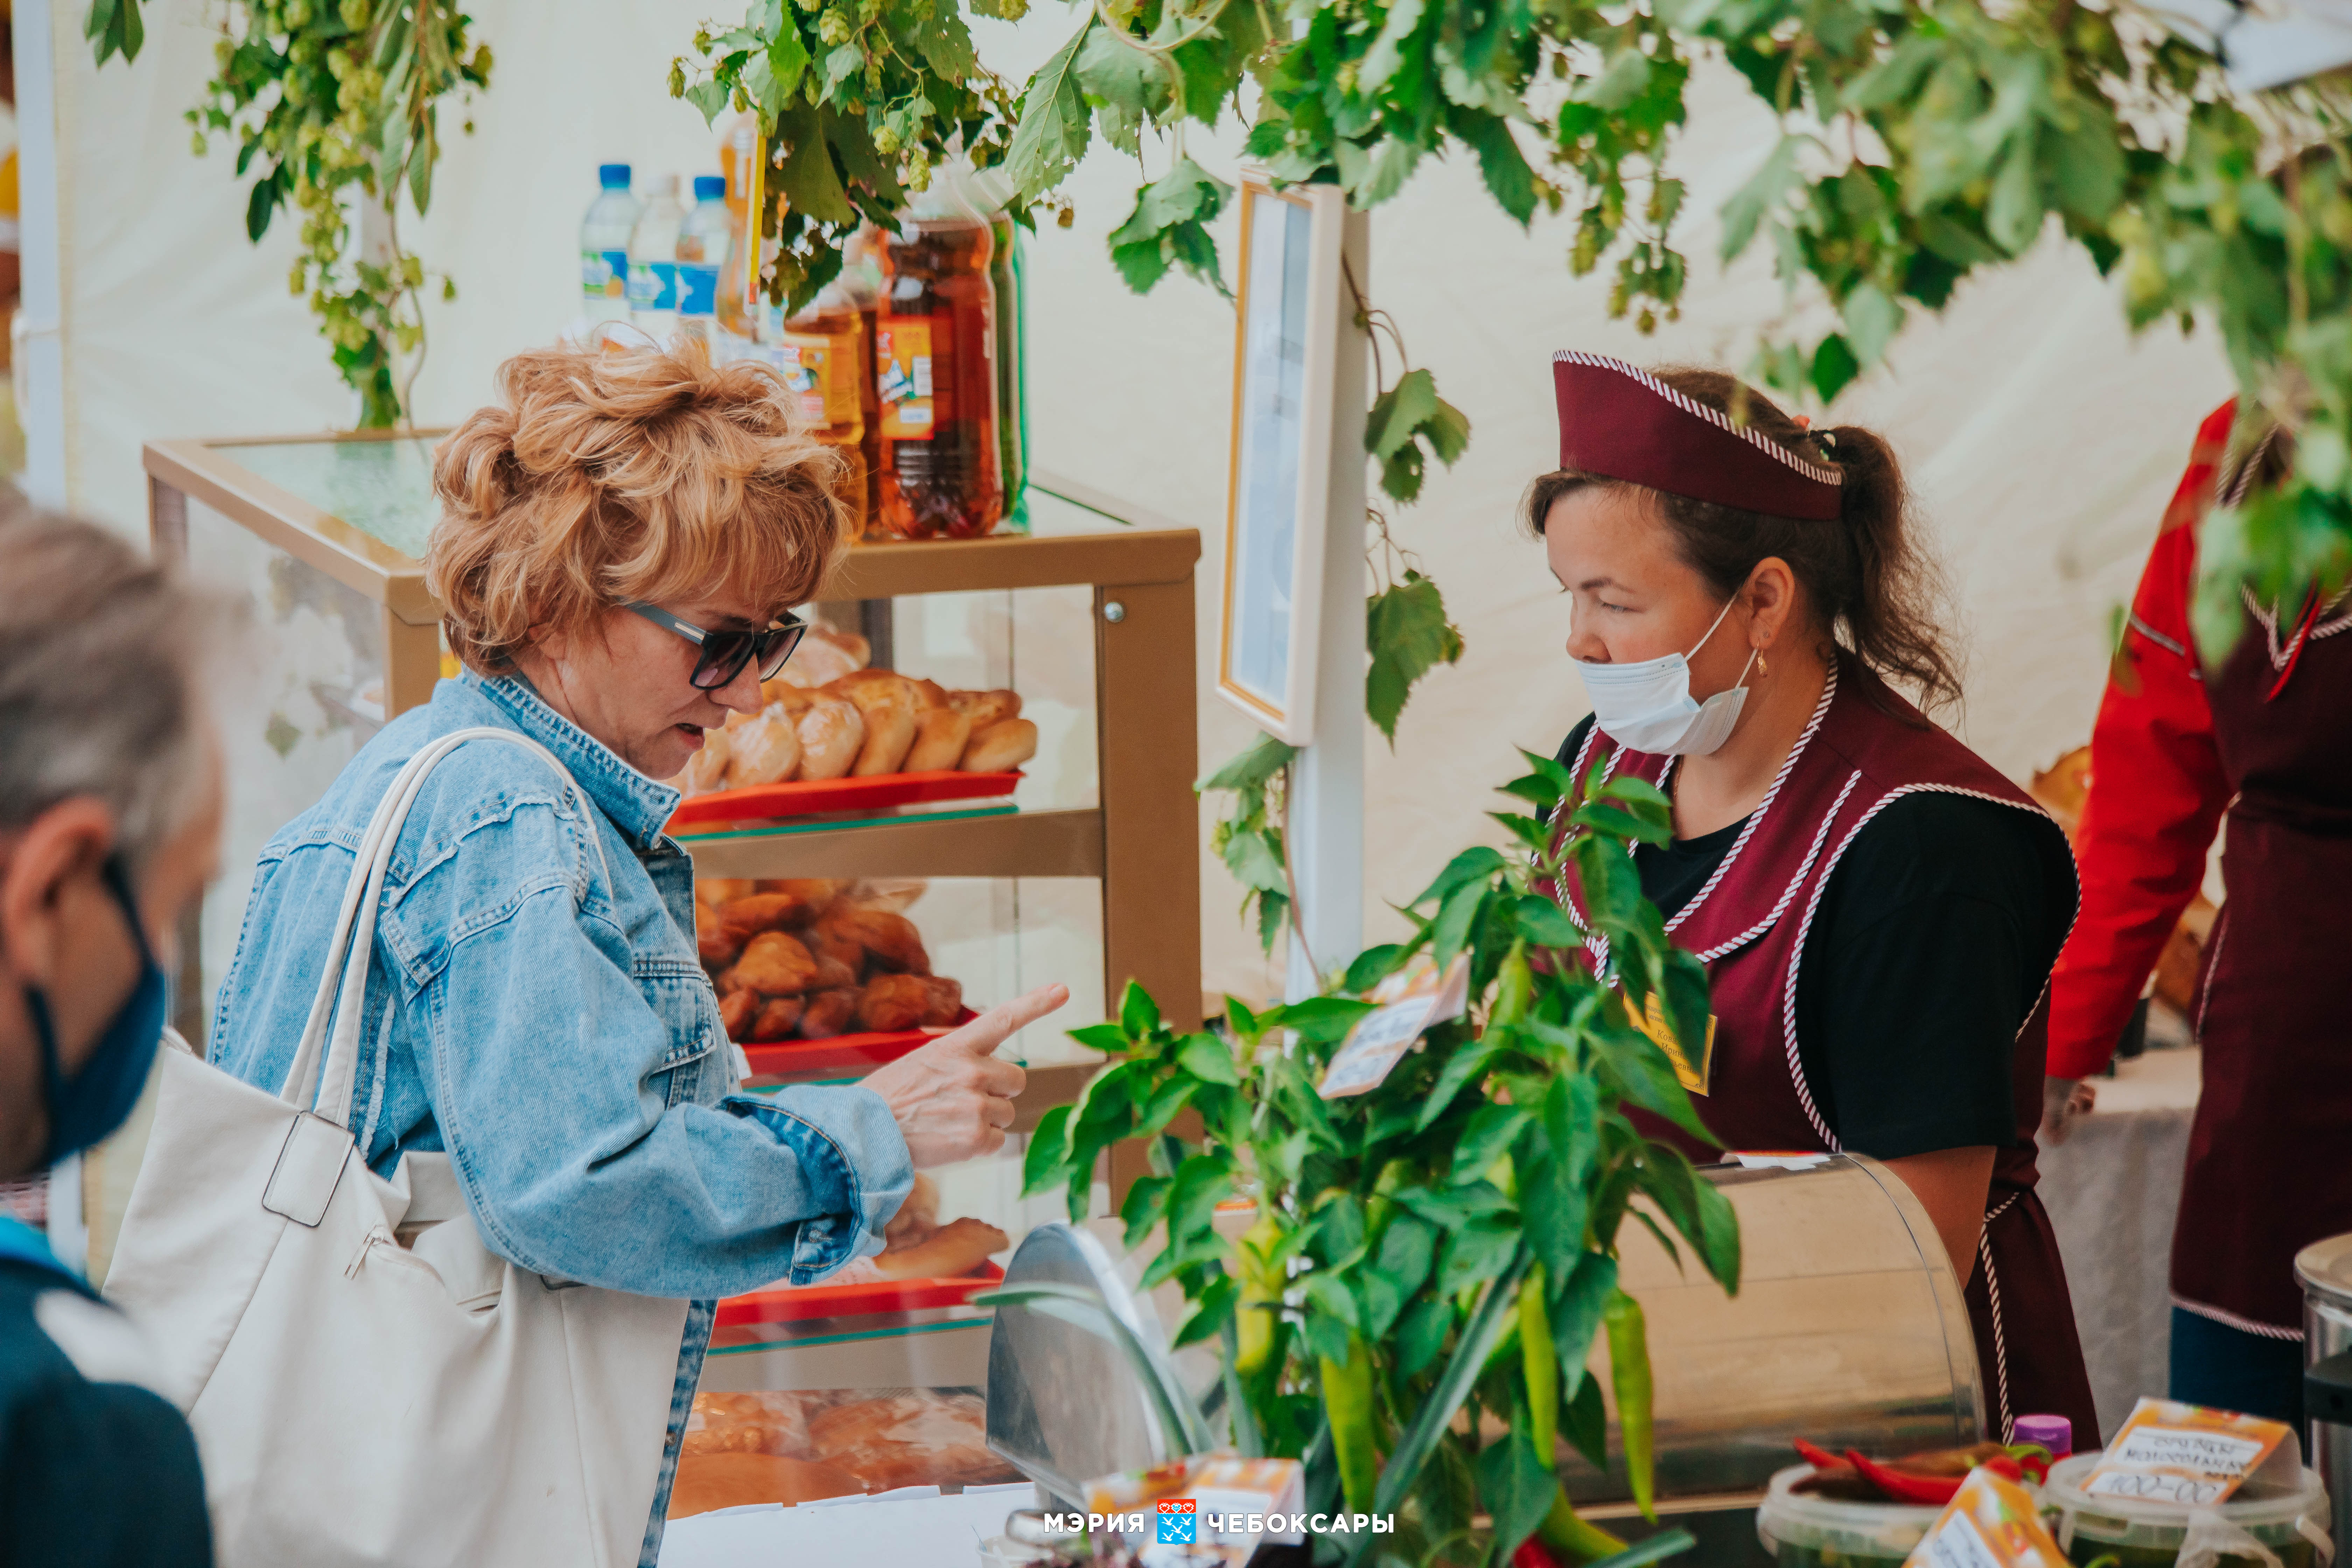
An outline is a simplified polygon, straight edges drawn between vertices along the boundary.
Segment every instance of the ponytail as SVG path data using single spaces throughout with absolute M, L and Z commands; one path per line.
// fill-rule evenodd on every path
M 1724 598 L 1737 593 L 1760 561 L 1775 555 L 1785 561 L 1802 587 L 1832 658 L 1842 654 L 1892 682 L 1912 687 L 1922 709 L 1939 710 L 1958 703 L 1961 694 L 1958 668 L 1938 624 L 1946 595 L 1940 572 L 1919 541 L 1900 468 L 1885 438 L 1859 426 L 1811 431 L 1737 378 L 1717 370 L 1668 367 L 1652 374 L 1691 399 L 1724 413 L 1810 460 L 1843 470 L 1841 516 L 1835 522 L 1791 519 L 1654 491 L 1679 552 Z M 1525 497 L 1523 520 L 1539 536 L 1553 502 L 1584 486 L 1638 488 L 1613 479 L 1565 470 L 1538 478 Z

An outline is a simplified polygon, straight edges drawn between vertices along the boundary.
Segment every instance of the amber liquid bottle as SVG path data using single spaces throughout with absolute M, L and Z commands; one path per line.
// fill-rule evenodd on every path
M 863 226 L 845 249 L 845 265 L 835 284 L 856 305 L 860 317 L 860 389 L 863 434 L 860 449 L 866 479 L 865 527 L 868 538 L 888 537 L 880 525 L 880 441 L 881 412 L 877 392 L 875 344 L 884 276 L 878 258 L 885 239 L 875 225 Z
M 876 365 L 880 408 L 880 512 L 884 529 L 900 538 L 975 538 L 991 532 L 1003 517 L 1004 502 L 996 424 L 997 386 L 992 342 L 996 301 L 990 274 L 993 246 L 989 226 L 974 217 L 908 217 L 884 249 L 885 284 L 876 334 Z
M 801 416 L 812 435 L 836 448 L 849 464 L 839 493 L 855 516 L 855 537 L 865 534 L 872 523 L 866 499 L 866 471 L 861 450 L 866 436 L 860 388 L 866 380 L 863 352 L 866 330 L 854 300 L 836 285 L 827 285 L 803 312 L 783 321 L 773 346 L 780 372 L 799 399 Z

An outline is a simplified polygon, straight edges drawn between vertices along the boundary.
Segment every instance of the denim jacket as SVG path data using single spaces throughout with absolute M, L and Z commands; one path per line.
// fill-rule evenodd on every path
M 804 1285 L 881 1247 L 881 1229 L 912 1189 L 910 1155 L 885 1102 L 864 1088 L 799 1088 L 771 1096 L 743 1095 L 694 937 L 691 861 L 660 829 L 679 799 L 551 709 L 520 675 L 484 679 L 468 670 L 372 739 L 318 803 L 277 834 L 260 854 L 236 954 L 220 990 L 210 1038 L 214 1061 L 246 1081 L 276 1090 L 288 1073 L 316 991 L 344 888 L 372 813 L 404 763 L 433 739 L 472 725 L 514 729 L 561 759 L 595 809 L 583 814 L 546 763 L 522 748 L 483 741 L 457 747 L 429 774 L 400 834 L 386 878 L 366 993 L 351 1124 L 370 1167 L 387 1176 L 405 1150 L 446 1151 L 488 1247 L 523 1268 L 566 1280 L 700 1303 L 786 1279 Z M 655 1529 L 711 1321 L 707 1303 L 690 1313 Z

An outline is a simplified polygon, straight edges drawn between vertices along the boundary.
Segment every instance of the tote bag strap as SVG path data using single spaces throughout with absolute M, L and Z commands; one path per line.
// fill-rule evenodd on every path
M 509 730 L 483 726 L 458 731 L 435 740 L 411 758 L 396 775 L 373 814 L 347 881 L 317 995 L 278 1098 L 349 1129 L 367 979 L 384 879 L 404 823 L 427 775 L 441 760 L 468 740 L 496 740 L 526 748 L 553 769 L 588 825 L 607 884 L 611 883 L 610 865 L 585 795 L 559 759 L 534 740 Z

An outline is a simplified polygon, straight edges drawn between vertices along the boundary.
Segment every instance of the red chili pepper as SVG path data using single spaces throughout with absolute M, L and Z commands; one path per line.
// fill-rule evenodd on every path
M 1792 1439 L 1794 1447 L 1800 1457 L 1818 1469 L 1824 1469 L 1843 1466 L 1845 1462 L 1815 1445 L 1801 1437 Z
M 1894 1500 L 1939 1506 L 1949 1502 L 1965 1478 L 1925 1477 L 1909 1475 L 1867 1459 L 1856 1450 L 1848 1449 L 1847 1458 L 1860 1472 Z
M 1530 1536 L 1514 1551 L 1511 1561 L 1513 1568 L 1560 1568 L 1558 1561 L 1545 1545 L 1536 1537 Z
M 2039 1444 L 2012 1445 L 2008 1450 L 2009 1458 L 2037 1485 L 2046 1482 L 2048 1471 L 2053 1461 L 2048 1450 Z

